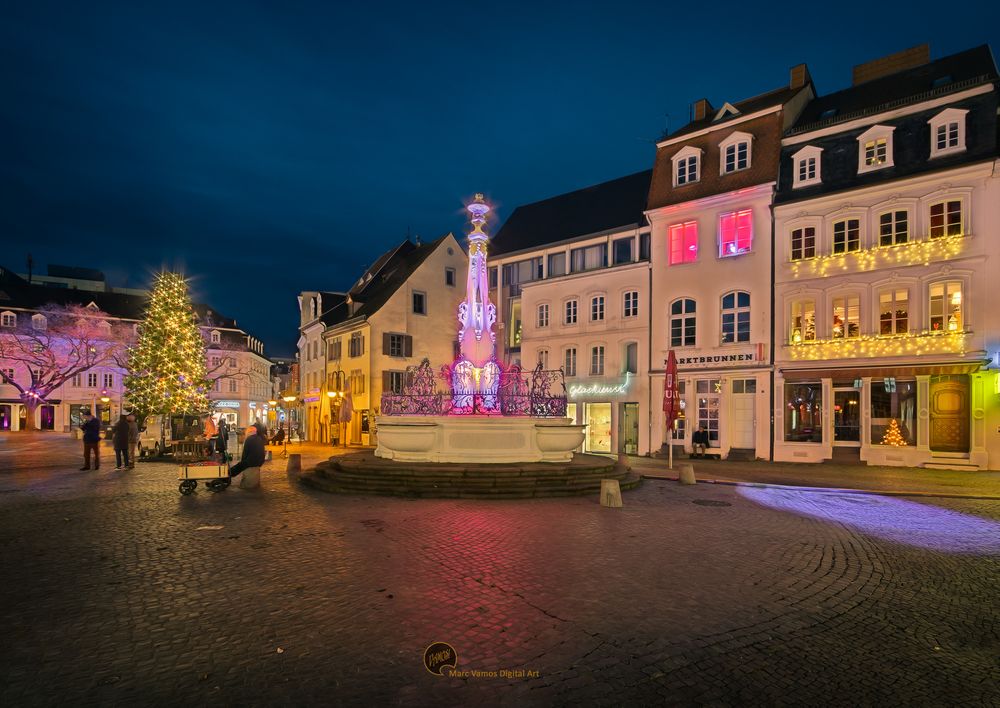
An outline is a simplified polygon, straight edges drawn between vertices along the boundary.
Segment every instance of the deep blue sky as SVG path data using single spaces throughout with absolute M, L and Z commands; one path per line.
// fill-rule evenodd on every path
M 779 87 L 793 64 L 807 62 L 821 94 L 848 86 L 852 65 L 926 41 L 934 58 L 985 42 L 1000 50 L 1000 3 L 789 3 L 786 11 L 771 3 L 545 3 L 443 3 L 229 2 L 176 0 L 169 3 L 8 2 L 0 15 L 0 228 L 3 265 L 22 271 L 29 250 L 37 262 L 102 268 L 114 284 L 141 285 L 160 266 L 181 267 L 193 278 L 195 294 L 266 341 L 271 354 L 289 354 L 297 337 L 296 293 L 304 289 L 345 289 L 376 256 L 411 232 L 427 239 L 463 228 L 462 202 L 477 190 L 487 192 L 502 219 L 517 205 L 648 168 L 668 114 L 672 129 L 686 121 L 690 102 L 704 96 L 716 106 Z

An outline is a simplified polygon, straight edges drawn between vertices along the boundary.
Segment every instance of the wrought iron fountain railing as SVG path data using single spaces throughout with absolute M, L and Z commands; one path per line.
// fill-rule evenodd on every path
M 544 370 L 540 364 L 533 370 L 526 373 L 517 365 L 501 372 L 499 385 L 495 394 L 451 392 L 452 370 L 450 366 L 444 366 L 436 373 L 426 357 L 420 365 L 407 367 L 401 392 L 384 392 L 381 397 L 381 414 L 388 416 L 415 415 L 434 416 L 457 415 L 492 415 L 546 417 L 566 417 L 567 399 L 563 370 Z

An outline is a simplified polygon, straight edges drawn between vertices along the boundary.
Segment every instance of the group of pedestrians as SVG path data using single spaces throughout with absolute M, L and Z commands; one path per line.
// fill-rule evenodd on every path
M 112 429 L 112 440 L 116 458 L 116 470 L 130 469 L 134 468 L 136 450 L 138 443 L 139 431 L 135 416 L 130 414 L 121 417 Z M 80 427 L 83 432 L 84 454 L 84 465 L 81 470 L 100 470 L 100 451 L 101 429 L 100 422 L 92 413 L 84 413 L 84 420 Z

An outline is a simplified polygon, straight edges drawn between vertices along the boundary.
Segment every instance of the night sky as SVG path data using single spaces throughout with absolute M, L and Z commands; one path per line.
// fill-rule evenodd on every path
M 478 190 L 487 193 L 502 220 L 515 206 L 651 167 L 656 137 L 686 122 L 691 101 L 705 96 L 716 106 L 778 87 L 787 81 L 789 66 L 806 61 L 821 94 L 848 86 L 852 65 L 928 41 L 934 58 L 986 42 L 1000 52 L 1000 3 L 789 3 L 787 12 L 770 3 L 633 3 L 484 3 L 190 2 L 132 3 L 6 2 L 0 18 L 0 227 L 3 265 L 23 273 L 29 250 L 41 272 L 47 262 L 103 269 L 112 284 L 142 287 L 159 267 L 181 268 L 192 278 L 194 294 L 266 341 L 270 355 L 290 354 L 297 338 L 296 294 L 303 289 L 346 290 L 367 264 L 410 233 L 428 239 L 463 228 L 462 203 Z

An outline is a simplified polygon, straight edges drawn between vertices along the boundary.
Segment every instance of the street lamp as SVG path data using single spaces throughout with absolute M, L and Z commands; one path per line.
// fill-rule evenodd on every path
M 297 398 L 297 396 L 289 394 L 282 397 L 282 399 L 286 404 L 286 435 L 283 441 L 284 446 L 283 455 L 287 457 L 287 449 L 288 439 L 290 436 L 290 423 L 289 412 L 287 409 Z
M 334 402 L 340 397 L 343 396 L 343 392 L 332 390 L 327 390 L 327 395 L 330 399 L 331 408 L 330 417 L 331 418 L 330 425 L 334 424 L 334 411 L 339 412 L 339 405 L 334 406 Z M 339 417 L 338 415 L 336 422 L 339 431 Z M 329 436 L 332 438 L 332 435 Z

